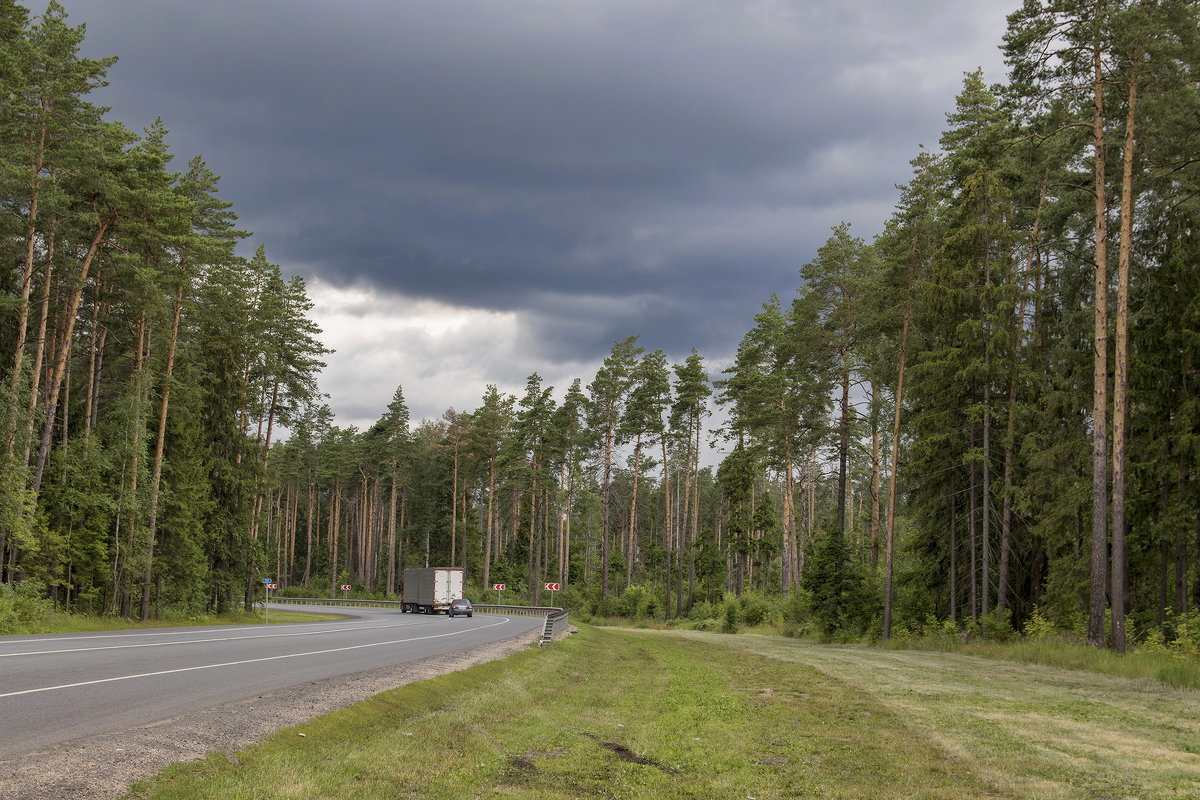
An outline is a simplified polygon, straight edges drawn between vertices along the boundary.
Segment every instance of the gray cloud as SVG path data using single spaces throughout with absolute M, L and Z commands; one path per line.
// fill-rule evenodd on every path
M 729 354 L 770 292 L 789 295 L 832 224 L 847 218 L 864 237 L 881 227 L 919 142 L 935 143 L 964 72 L 982 64 L 999 80 L 997 45 L 1014 0 L 961 3 L 860 0 L 836 4 L 778 0 L 650 0 L 384 1 L 211 0 L 169 5 L 152 0 L 65 0 L 72 21 L 88 23 L 87 54 L 120 56 L 99 99 L 134 128 L 163 116 L 181 161 L 199 152 L 223 178 L 222 189 L 275 262 L 336 286 L 368 285 L 411 298 L 520 314 L 518 343 L 543 361 L 592 362 L 630 332 L 680 357 L 694 346 L 717 357 Z

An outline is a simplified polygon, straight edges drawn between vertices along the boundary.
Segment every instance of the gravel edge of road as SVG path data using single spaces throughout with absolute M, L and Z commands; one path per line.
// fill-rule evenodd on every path
M 215 751 L 230 755 L 247 745 L 260 741 L 281 729 L 301 723 L 368 698 L 389 689 L 511 655 L 530 646 L 541 635 L 537 630 L 512 638 L 396 666 L 293 687 L 196 712 L 146 726 L 73 741 L 0 762 L 0 792 L 6 800 L 108 800 L 124 796 L 132 782 L 152 776 L 171 764 L 195 760 Z

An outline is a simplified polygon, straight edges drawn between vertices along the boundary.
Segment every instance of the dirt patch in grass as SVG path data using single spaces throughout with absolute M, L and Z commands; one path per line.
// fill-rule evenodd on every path
M 509 777 L 534 774 L 538 772 L 538 768 L 531 760 L 531 754 L 523 754 L 509 759 Z
M 679 774 L 679 771 L 661 763 L 654 759 L 635 753 L 626 746 L 616 742 L 602 740 L 596 735 L 586 732 L 581 732 L 582 735 L 597 742 L 602 747 L 614 753 L 620 759 L 627 762 L 654 767 L 670 774 Z

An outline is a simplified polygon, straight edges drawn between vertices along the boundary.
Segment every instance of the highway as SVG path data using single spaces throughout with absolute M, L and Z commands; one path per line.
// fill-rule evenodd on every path
M 396 665 L 507 639 L 541 627 L 542 618 L 476 614 L 471 618 L 401 614 L 397 609 L 309 607 L 305 610 L 352 614 L 352 619 L 311 623 L 218 627 L 193 627 L 120 632 L 0 637 L 0 760 L 82 737 L 128 729 L 278 689 Z

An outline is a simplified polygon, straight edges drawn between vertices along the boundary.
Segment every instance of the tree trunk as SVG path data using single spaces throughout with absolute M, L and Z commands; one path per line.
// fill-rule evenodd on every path
M 951 494 L 949 522 L 950 537 L 949 548 L 949 576 L 950 620 L 957 623 L 959 619 L 958 565 L 957 561 L 958 555 L 958 549 L 956 512 L 957 504 Z
M 912 311 L 911 285 L 915 275 L 915 264 L 910 261 L 909 280 L 910 286 L 904 309 L 898 359 L 898 372 L 888 482 L 888 506 L 885 531 L 884 602 L 882 637 L 886 639 L 890 637 L 893 605 L 894 537 L 896 501 L 896 483 L 898 471 L 898 460 L 906 367 L 908 336 Z
M 872 452 L 871 463 L 871 511 L 869 525 L 869 566 L 873 573 L 877 569 L 880 549 L 880 519 L 881 511 L 880 502 L 881 480 L 879 415 L 873 407 L 871 417 Z M 872 381 L 872 390 L 871 403 L 874 408 L 877 397 L 878 388 Z
M 130 438 L 130 487 L 131 509 L 129 517 L 129 546 L 127 553 L 132 554 L 140 520 L 138 493 L 141 438 L 145 425 L 142 418 L 144 398 L 144 376 L 146 325 L 146 315 L 144 310 L 139 316 L 137 328 L 135 366 L 133 379 L 135 410 Z M 122 599 L 122 615 L 131 614 L 132 609 L 128 607 L 129 600 Z M 122 581 L 121 594 L 124 599 L 127 595 L 127 589 L 124 581 Z
M 330 501 L 330 512 L 329 528 L 331 555 L 330 580 L 330 596 L 335 597 L 338 590 L 338 565 L 340 532 L 339 531 L 339 521 L 341 501 L 341 487 L 340 480 L 334 482 L 333 496 Z
M 25 235 L 25 252 L 21 283 L 21 298 L 18 308 L 18 315 L 11 382 L 11 409 L 14 415 L 9 423 L 11 427 L 6 432 L 6 454 L 12 455 L 17 421 L 15 411 L 18 406 L 18 394 L 20 385 L 27 332 L 29 304 L 31 294 L 39 217 L 41 179 L 45 166 L 48 102 L 42 99 L 38 143 L 31 163 L 30 186 L 30 202 Z M 52 268 L 47 259 L 47 273 Z
M 637 547 L 637 519 L 639 487 L 641 443 L 641 433 L 637 437 L 634 453 L 634 462 L 632 490 L 631 494 L 628 530 L 629 534 L 626 565 L 625 588 L 627 591 L 632 584 L 633 569 Z
M 848 476 L 848 464 L 850 440 L 850 402 L 849 398 L 850 382 L 849 352 L 842 353 L 843 360 L 842 389 L 840 404 L 840 429 L 838 450 L 839 466 L 838 478 L 837 529 L 840 534 L 845 535 L 847 518 L 846 509 L 846 499 Z
M 483 591 L 490 590 L 491 586 L 490 569 L 493 556 L 493 540 L 495 533 L 494 499 L 496 482 L 495 458 L 489 462 L 488 493 L 486 512 L 485 535 L 483 569 Z
M 977 520 L 978 499 L 977 492 L 977 477 L 978 465 L 972 458 L 969 468 L 969 503 L 968 512 L 969 556 L 970 561 L 969 574 L 969 596 L 970 612 L 972 620 L 978 620 L 979 616 L 978 593 L 978 575 Z M 975 439 L 975 427 L 971 425 L 971 450 L 974 451 Z
M 1115 371 L 1113 392 L 1112 491 L 1112 563 L 1111 567 L 1112 645 L 1115 652 L 1124 653 L 1126 648 L 1125 616 L 1126 552 L 1126 441 L 1129 344 L 1129 294 L 1134 204 L 1136 200 L 1133 171 L 1139 56 L 1135 53 L 1130 66 L 1123 157 L 1119 243 L 1117 305 L 1115 325 Z
M 389 499 L 388 516 L 388 535 L 386 581 L 386 593 L 389 597 L 395 594 L 396 586 L 396 524 L 398 481 L 395 464 L 393 464 Z
M 981 515 L 981 616 L 986 619 L 990 610 L 991 532 L 990 512 L 991 496 L 990 434 L 991 416 L 990 412 L 991 386 L 989 364 L 990 359 L 985 356 L 984 396 L 982 441 L 983 453 L 981 466 L 982 478 L 981 494 L 982 498 Z M 987 638 L 986 620 L 981 629 L 981 636 Z
M 613 436 L 613 427 L 611 423 L 606 425 L 604 436 L 604 449 L 602 495 L 601 563 L 602 570 L 601 589 L 601 598 L 607 597 L 609 576 L 609 546 L 611 479 Z
M 47 335 L 52 284 L 52 265 L 47 264 L 44 280 L 40 307 L 38 334 L 35 346 L 34 357 L 30 380 L 31 385 L 27 404 L 26 429 L 23 438 L 22 465 L 28 467 L 31 452 L 37 405 L 39 400 L 44 361 L 47 348 Z M 101 337 L 101 359 L 103 354 L 103 337 Z M 85 421 L 85 432 L 88 425 Z
M 794 466 L 792 458 L 792 447 L 790 441 L 786 448 L 783 469 L 783 515 L 781 537 L 781 595 L 787 598 L 793 586 L 792 582 L 795 554 L 793 550 L 795 517 L 794 508 Z
M 153 560 L 156 541 L 158 515 L 169 401 L 174 362 L 178 340 L 184 288 L 182 284 L 177 288 L 172 326 L 166 359 L 152 472 L 151 489 L 149 508 L 147 553 L 144 567 L 140 614 L 140 618 L 144 621 L 149 618 Z
M 667 443 L 667 436 L 665 430 L 660 429 L 660 441 L 662 460 L 663 521 L 663 542 L 673 541 L 675 528 L 673 522 L 671 489 Z M 664 554 L 665 560 L 670 570 L 669 556 L 670 548 L 668 547 Z M 668 620 L 670 604 L 668 599 L 666 603 L 665 615 Z M 669 582 L 666 589 L 668 597 L 670 592 Z
M 52 378 L 48 387 L 47 414 L 44 423 L 32 488 L 35 494 L 40 492 L 45 467 L 49 451 L 53 428 L 58 414 L 58 403 L 69 358 L 76 318 L 88 275 L 111 223 L 111 218 L 101 218 L 81 265 L 77 286 L 73 291 L 64 310 L 65 329 L 57 350 L 52 370 Z
M 1000 554 L 997 579 L 997 609 L 1008 609 L 1009 574 L 1012 545 L 1012 502 L 1016 441 L 1016 428 L 1018 377 L 1025 335 L 1026 299 L 1029 293 L 1030 276 L 1040 272 L 1040 219 L 1046 196 L 1044 177 L 1039 194 L 1038 211 L 1034 221 L 1025 274 L 1021 282 L 1022 288 L 1014 338 L 1013 364 L 1009 383 L 1008 410 L 1003 475 L 1003 497 L 1001 529 Z
M 1177 614 L 1183 614 L 1188 611 L 1187 586 L 1188 567 L 1187 560 L 1187 540 L 1185 531 L 1181 525 L 1174 533 L 1175 543 L 1175 590 L 1174 607 Z M 1179 473 L 1177 487 L 1177 497 L 1180 508 L 1185 508 L 1188 491 L 1188 478 L 1187 467 L 1181 463 Z
M 1108 342 L 1107 214 L 1105 188 L 1105 119 L 1103 95 L 1104 86 L 1101 43 L 1097 41 L 1093 47 L 1093 85 L 1094 111 L 1093 121 L 1095 266 L 1094 281 L 1094 323 L 1093 346 L 1094 353 L 1092 433 L 1092 528 L 1088 639 L 1089 644 L 1102 648 L 1105 643 L 1105 612 L 1107 588 L 1108 550 L 1107 402 Z
M 465 477 L 462 484 L 462 490 L 461 494 L 462 502 L 462 517 L 464 524 L 461 540 L 461 565 L 465 570 L 468 566 L 467 562 L 468 554 L 468 532 L 469 528 L 466 524 L 468 507 L 468 482 Z
M 313 550 L 313 532 L 315 523 L 319 515 L 320 506 L 315 484 L 310 482 L 308 486 L 308 500 L 306 510 L 306 543 L 305 566 L 303 576 L 303 584 L 307 587 L 311 579 L 311 573 Z

